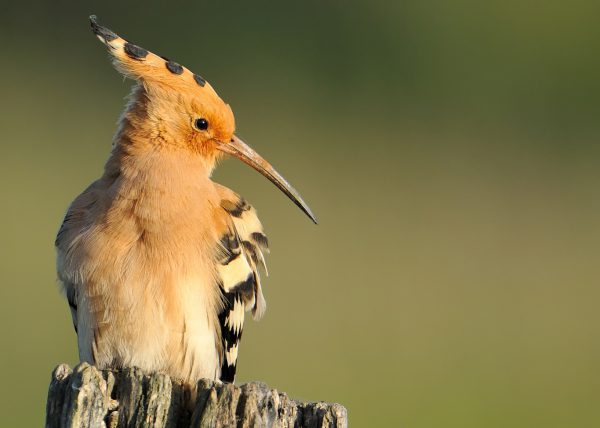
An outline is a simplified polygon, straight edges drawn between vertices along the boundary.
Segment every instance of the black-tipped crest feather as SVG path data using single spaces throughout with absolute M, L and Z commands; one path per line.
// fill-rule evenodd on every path
M 98 37 L 102 38 L 104 42 L 109 42 L 114 40 L 120 37 L 111 30 L 98 24 L 96 15 L 92 15 L 89 17 L 92 30 Z

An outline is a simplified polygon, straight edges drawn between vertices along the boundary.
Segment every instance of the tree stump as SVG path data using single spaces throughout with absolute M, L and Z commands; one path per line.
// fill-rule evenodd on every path
M 181 383 L 163 374 L 146 375 L 136 368 L 117 370 L 100 370 L 83 362 L 72 369 L 63 363 L 54 370 L 49 388 L 46 412 L 46 428 L 100 428 L 133 427 L 137 428 L 220 427 L 291 427 L 295 428 L 332 427 L 347 428 L 347 411 L 342 405 L 320 402 L 298 402 L 260 382 L 252 382 L 239 386 L 204 379 L 199 381 L 195 398 L 191 396 L 192 392 Z

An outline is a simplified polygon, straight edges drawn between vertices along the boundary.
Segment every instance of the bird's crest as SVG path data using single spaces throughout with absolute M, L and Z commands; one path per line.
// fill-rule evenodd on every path
M 133 79 L 141 81 L 146 84 L 156 84 L 170 88 L 179 92 L 193 95 L 198 98 L 208 101 L 221 100 L 216 92 L 204 78 L 181 65 L 162 56 L 153 53 L 121 37 L 111 30 L 98 24 L 96 15 L 90 15 L 91 29 L 101 42 L 106 45 L 116 67 L 122 74 Z

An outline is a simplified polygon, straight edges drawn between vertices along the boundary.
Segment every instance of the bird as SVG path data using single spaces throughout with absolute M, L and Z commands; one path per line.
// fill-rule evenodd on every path
M 147 373 L 164 373 L 191 385 L 201 378 L 234 383 L 245 313 L 250 310 L 254 319 L 260 319 L 266 308 L 259 271 L 266 268 L 264 254 L 268 252 L 268 240 L 254 208 L 240 195 L 210 178 L 219 159 L 229 156 L 239 159 L 269 179 L 316 224 L 317 220 L 298 192 L 261 156 L 236 135 L 234 113 L 204 78 L 176 62 L 155 54 L 125 39 L 99 23 L 93 14 L 90 18 L 92 32 L 106 47 L 115 69 L 134 82 L 112 142 L 112 148 L 101 177 L 88 186 L 69 206 L 55 240 L 58 281 L 69 305 L 76 334 L 80 360 L 104 369 L 138 368 Z

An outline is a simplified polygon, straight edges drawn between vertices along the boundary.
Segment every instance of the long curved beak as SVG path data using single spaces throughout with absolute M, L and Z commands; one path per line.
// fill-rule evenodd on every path
M 286 179 L 281 176 L 265 159 L 235 135 L 229 142 L 224 142 L 220 141 L 217 147 L 220 150 L 236 157 L 259 172 L 273 183 L 297 205 L 316 225 L 317 221 L 311 210 L 296 190 L 288 183 Z

